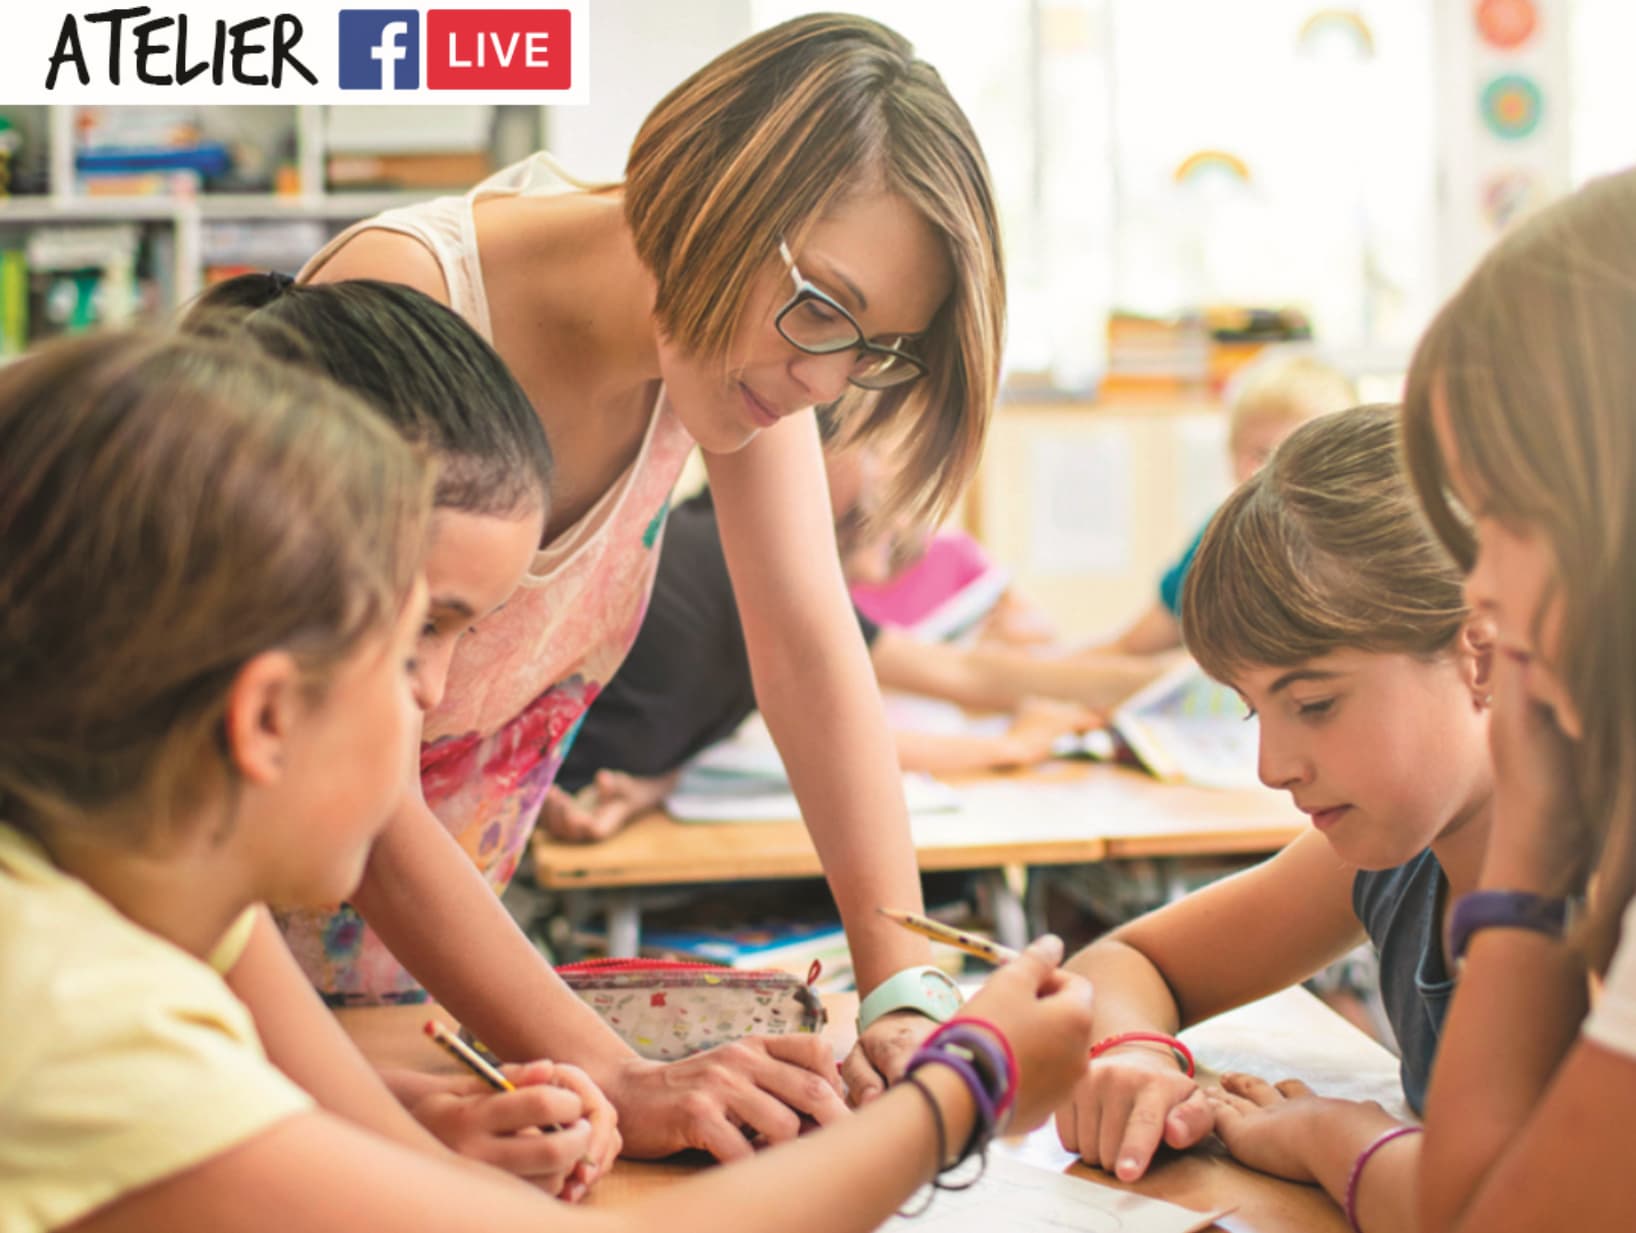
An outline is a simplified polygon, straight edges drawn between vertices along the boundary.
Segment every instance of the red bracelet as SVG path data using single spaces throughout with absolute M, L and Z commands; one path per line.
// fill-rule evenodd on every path
M 1176 1037 L 1162 1033 L 1146 1031 L 1134 1031 L 1117 1034 L 1106 1038 L 1091 1046 L 1089 1057 L 1094 1060 L 1103 1053 L 1117 1046 L 1129 1043 L 1150 1042 L 1166 1045 L 1173 1053 L 1177 1062 L 1187 1077 L 1194 1078 L 1196 1071 L 1195 1060 L 1189 1048 Z

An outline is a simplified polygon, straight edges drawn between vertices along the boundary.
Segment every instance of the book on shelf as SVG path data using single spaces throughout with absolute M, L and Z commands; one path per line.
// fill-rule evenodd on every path
M 29 289 L 28 268 L 25 256 L 20 248 L 0 249 L 0 357 L 10 358 L 19 355 L 26 349 L 29 339 Z
M 853 968 L 844 930 L 835 920 L 765 920 L 732 926 L 678 925 L 643 928 L 641 951 L 646 956 L 716 964 L 741 970 L 786 972 L 806 980 L 815 961 L 821 966 L 815 987 L 821 992 L 846 990 L 853 986 Z
M 472 152 L 428 152 L 377 154 L 355 153 L 331 153 L 327 160 L 327 181 L 331 188 L 339 190 L 441 188 L 464 190 L 487 177 L 491 169 L 487 150 Z

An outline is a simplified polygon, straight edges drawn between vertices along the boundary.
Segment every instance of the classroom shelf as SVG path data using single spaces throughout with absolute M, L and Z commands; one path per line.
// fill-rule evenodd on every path
M 278 224 L 313 223 L 320 229 L 310 238 L 291 233 L 272 243 L 278 268 L 290 266 L 343 226 L 386 210 L 457 191 L 443 187 L 405 190 L 328 190 L 329 124 L 340 122 L 319 105 L 282 108 L 280 116 L 232 116 L 227 140 L 283 151 L 260 170 L 270 182 L 274 168 L 281 166 L 280 187 L 295 187 L 298 192 L 201 191 L 196 194 L 109 196 L 87 194 L 75 166 L 81 109 L 68 105 L 9 110 L 27 112 L 23 126 L 45 158 L 34 163 L 36 192 L 0 198 L 0 238 L 13 244 L 27 228 L 133 223 L 155 239 L 143 277 L 159 280 L 164 311 L 186 302 L 202 289 L 209 268 L 233 265 L 242 259 L 230 251 L 236 240 L 231 226 L 212 229 L 213 224 L 241 225 L 238 236 L 247 237 L 243 263 L 254 266 L 272 260 L 267 242 L 254 242 L 257 228 L 265 223 L 269 240 Z M 522 155 L 518 142 L 528 137 L 530 150 L 544 144 L 546 108 L 498 108 L 490 118 L 490 158 L 494 163 Z M 412 134 L 383 135 L 387 147 L 402 149 Z M 291 238 L 315 240 L 297 247 Z M 249 113 L 259 109 L 221 109 Z

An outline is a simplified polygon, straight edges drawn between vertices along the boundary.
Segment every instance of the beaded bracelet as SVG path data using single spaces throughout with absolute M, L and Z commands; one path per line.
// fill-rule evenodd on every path
M 1364 1167 L 1378 1150 L 1394 1140 L 1408 1135 L 1422 1133 L 1422 1126 L 1401 1125 L 1390 1129 L 1373 1140 L 1360 1152 L 1351 1169 L 1346 1188 L 1344 1210 L 1349 1226 L 1354 1233 L 1362 1233 L 1357 1217 L 1356 1208 L 1359 1184 Z
M 1127 1043 L 1148 1042 L 1163 1044 L 1170 1049 L 1180 1067 L 1187 1077 L 1194 1078 L 1196 1073 L 1195 1060 L 1189 1048 L 1176 1037 L 1163 1033 L 1147 1031 L 1131 1031 L 1108 1037 L 1091 1046 L 1089 1056 L 1093 1060 L 1114 1047 Z

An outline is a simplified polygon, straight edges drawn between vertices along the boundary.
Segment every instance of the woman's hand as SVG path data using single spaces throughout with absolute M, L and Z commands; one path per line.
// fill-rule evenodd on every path
M 632 1055 L 598 1077 L 621 1112 L 626 1153 L 635 1158 L 657 1158 L 686 1149 L 703 1150 L 726 1162 L 752 1155 L 756 1143 L 774 1144 L 794 1139 L 807 1124 L 825 1125 L 848 1116 L 833 1053 L 827 1042 L 814 1034 L 794 1033 L 786 1035 L 743 1038 L 673 1062 L 655 1062 Z
M 1031 943 L 1019 958 L 999 969 L 967 1003 L 957 1018 L 981 1018 L 995 1025 L 1009 1041 L 1019 1064 L 1019 1087 L 1009 1130 L 1024 1131 L 1040 1125 L 1059 1103 L 1062 1093 L 1076 1084 L 1086 1071 L 1092 1026 L 1092 989 L 1088 982 L 1059 968 L 1064 949 L 1061 939 L 1047 934 Z
M 860 1107 L 884 1093 L 886 1085 L 900 1079 L 910 1059 L 923 1042 L 940 1024 L 915 1010 L 900 1010 L 881 1015 L 862 1032 L 853 1048 L 842 1063 L 841 1073 L 847 1092 L 848 1103 Z
M 1172 1053 L 1162 1045 L 1131 1043 L 1107 1052 L 1090 1065 L 1088 1073 L 1074 1086 L 1071 1100 L 1057 1110 L 1057 1133 L 1063 1146 L 1124 1181 L 1134 1181 L 1144 1174 L 1161 1142 L 1177 1150 L 1191 1148 L 1211 1132 L 1216 1116 L 1199 1085 L 1179 1068 Z
M 574 1202 L 583 1197 L 591 1182 L 607 1170 L 621 1147 L 613 1107 L 579 1068 L 544 1060 L 501 1068 L 518 1090 L 498 1093 L 474 1076 L 425 1076 L 410 1090 L 400 1083 L 394 1083 L 411 1114 L 452 1151 L 522 1177 L 548 1193 Z

